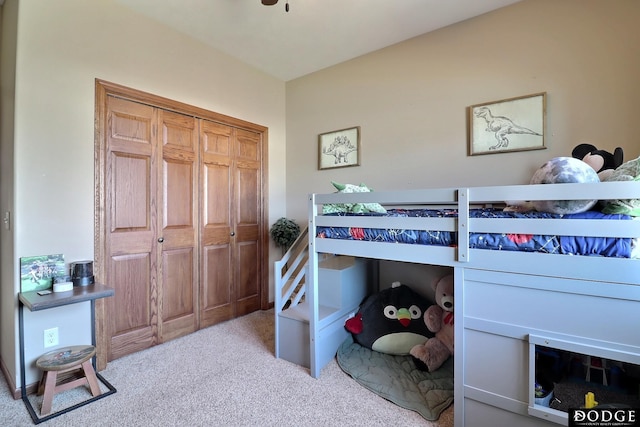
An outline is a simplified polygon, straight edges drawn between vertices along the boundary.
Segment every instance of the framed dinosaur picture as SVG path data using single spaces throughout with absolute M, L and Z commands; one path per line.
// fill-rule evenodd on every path
M 320 134 L 318 138 L 318 144 L 319 148 L 318 155 L 318 170 L 354 166 L 360 166 L 360 126 Z
M 530 150 L 545 149 L 546 107 L 546 92 L 529 95 L 474 105 L 468 107 L 468 136 L 469 140 L 468 151 L 469 156 L 488 154 Z

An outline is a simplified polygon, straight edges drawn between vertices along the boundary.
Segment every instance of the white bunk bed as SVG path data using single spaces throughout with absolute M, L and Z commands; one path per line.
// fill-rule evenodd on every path
M 335 354 L 335 314 L 330 328 L 323 319 L 319 273 L 321 259 L 327 254 L 334 254 L 453 267 L 455 281 L 455 304 L 454 411 L 455 425 L 476 427 L 504 425 L 533 426 L 547 425 L 551 422 L 567 425 L 567 413 L 535 404 L 534 392 L 535 348 L 539 345 L 635 364 L 640 364 L 640 260 L 634 259 L 477 249 L 468 247 L 471 233 L 502 233 L 631 238 L 640 237 L 640 220 L 612 221 L 585 219 L 472 218 L 469 211 L 478 206 L 497 206 L 507 200 L 550 200 L 623 199 L 640 198 L 640 182 L 622 183 L 534 185 L 414 190 L 390 192 L 313 194 L 309 196 L 308 271 L 303 291 L 308 325 L 308 359 L 311 376 L 318 378 L 328 360 L 327 353 Z M 452 247 L 323 238 L 316 236 L 316 227 L 352 227 L 407 230 L 436 230 L 457 232 L 457 245 Z M 442 207 L 457 209 L 457 218 L 435 218 L 322 215 L 322 205 L 336 203 L 379 203 L 386 208 Z M 281 289 L 276 289 L 276 321 L 282 313 Z M 342 316 L 353 307 L 345 307 Z

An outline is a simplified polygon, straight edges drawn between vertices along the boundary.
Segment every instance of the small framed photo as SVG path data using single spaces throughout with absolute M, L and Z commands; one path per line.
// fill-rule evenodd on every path
M 40 291 L 48 289 L 52 287 L 54 277 L 65 275 L 65 264 L 63 254 L 54 254 L 50 255 L 34 256 L 20 258 L 20 270 L 21 292 Z
M 360 126 L 324 133 L 319 135 L 318 142 L 319 149 L 318 154 L 318 170 L 355 166 L 360 166 Z
M 546 109 L 546 92 L 533 94 L 475 105 L 468 107 L 468 121 L 469 131 L 468 152 L 469 156 L 498 153 L 545 149 Z

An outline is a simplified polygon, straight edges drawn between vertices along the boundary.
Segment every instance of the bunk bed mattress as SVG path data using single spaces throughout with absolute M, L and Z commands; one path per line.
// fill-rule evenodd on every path
M 637 258 L 638 239 L 572 236 L 486 233 L 469 233 L 469 249 L 483 249 L 549 253 L 554 254 L 587 255 L 628 258 Z M 318 226 L 315 233 L 320 238 L 356 240 L 442 246 L 457 246 L 457 233 L 446 231 L 383 229 L 348 227 L 334 227 Z M 574 219 L 631 220 L 630 216 L 617 214 L 605 214 L 595 211 L 563 215 L 532 211 L 528 212 L 511 212 L 495 209 L 483 208 L 485 209 L 471 209 L 469 216 L 473 218 L 556 218 Z M 457 217 L 457 211 L 453 209 L 394 209 L 384 213 L 355 214 L 351 213 L 336 213 L 327 215 L 410 217 L 427 217 L 438 218 Z

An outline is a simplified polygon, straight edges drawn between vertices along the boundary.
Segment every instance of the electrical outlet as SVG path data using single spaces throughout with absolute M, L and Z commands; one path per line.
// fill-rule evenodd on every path
M 57 327 L 44 330 L 44 346 L 45 348 L 50 347 L 57 345 L 58 345 L 59 341 L 58 332 L 58 328 Z

